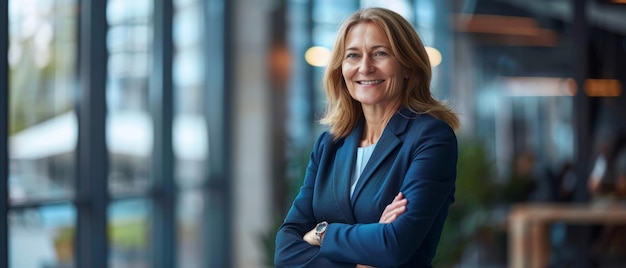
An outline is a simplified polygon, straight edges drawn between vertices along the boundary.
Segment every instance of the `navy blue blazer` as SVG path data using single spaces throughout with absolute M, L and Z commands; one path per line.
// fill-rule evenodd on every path
M 276 240 L 275 263 L 276 267 L 355 267 L 356 263 L 380 267 L 430 267 L 438 244 L 449 207 L 454 201 L 457 159 L 457 142 L 455 133 L 446 123 L 429 115 L 419 115 L 402 108 L 390 120 L 379 140 L 355 188 L 352 200 L 350 196 L 350 180 L 356 160 L 356 153 L 363 131 L 363 119 L 347 137 L 334 141 L 328 132 L 321 134 L 315 143 L 302 186 L 277 234 Z M 398 192 L 402 192 L 408 202 L 406 211 L 390 224 L 378 224 L 379 219 L 386 206 L 391 203 Z M 329 221 L 321 247 L 309 245 L 302 236 L 322 221 Z

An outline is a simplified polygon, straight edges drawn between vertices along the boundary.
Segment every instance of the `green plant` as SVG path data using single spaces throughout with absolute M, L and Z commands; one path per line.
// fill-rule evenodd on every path
M 482 142 L 470 139 L 460 139 L 459 142 L 455 201 L 449 209 L 449 213 L 445 223 L 441 239 L 438 247 L 436 256 L 433 261 L 434 267 L 449 267 L 453 266 L 459 262 L 469 242 L 482 232 L 482 226 L 479 220 L 468 221 L 468 216 L 472 214 L 479 216 L 481 211 L 486 210 L 497 198 L 498 190 L 498 186 L 494 181 L 494 164 L 490 157 L 486 147 Z
M 286 196 L 281 200 L 286 200 L 286 204 L 274 210 L 277 212 L 273 216 L 273 221 L 271 227 L 265 233 L 261 234 L 260 238 L 265 254 L 265 264 L 268 267 L 274 267 L 275 242 L 276 234 L 286 215 L 288 209 L 291 203 L 295 198 L 303 182 L 309 158 L 310 152 L 312 148 L 312 143 L 311 146 L 296 150 L 292 158 L 288 162 L 286 169 L 287 176 L 287 180 L 283 182 L 288 190 L 284 192 Z

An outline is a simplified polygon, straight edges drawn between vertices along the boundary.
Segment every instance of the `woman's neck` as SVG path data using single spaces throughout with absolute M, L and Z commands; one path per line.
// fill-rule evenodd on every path
M 388 123 L 395 113 L 397 112 L 399 105 L 397 105 L 391 109 L 368 109 L 364 108 L 363 110 L 365 121 L 364 130 L 361 139 L 360 146 L 363 147 L 371 145 L 377 143 L 385 128 Z

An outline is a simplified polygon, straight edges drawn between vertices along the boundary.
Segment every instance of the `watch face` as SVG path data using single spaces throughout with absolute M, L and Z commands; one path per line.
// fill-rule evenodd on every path
M 324 232 L 327 226 L 327 223 L 326 222 L 322 222 L 318 224 L 316 228 L 316 232 L 319 233 Z

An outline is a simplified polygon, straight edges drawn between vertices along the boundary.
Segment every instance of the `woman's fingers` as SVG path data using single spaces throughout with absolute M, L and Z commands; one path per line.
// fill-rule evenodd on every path
M 380 223 L 390 223 L 394 221 L 398 218 L 397 217 L 406 211 L 406 206 L 402 205 L 394 208 L 390 210 L 386 210 L 381 218 Z
M 407 205 L 407 200 L 403 198 L 404 199 L 395 200 L 385 208 L 385 212 L 382 213 L 394 211 Z
M 394 199 L 391 204 L 388 205 L 383 212 L 379 221 L 379 223 L 390 223 L 394 221 L 400 215 L 406 211 L 406 205 L 408 201 L 406 200 L 402 194 L 403 193 L 399 193 Z

